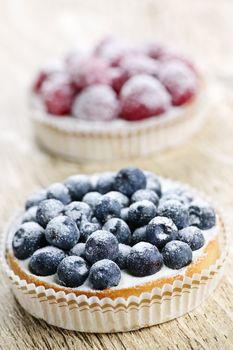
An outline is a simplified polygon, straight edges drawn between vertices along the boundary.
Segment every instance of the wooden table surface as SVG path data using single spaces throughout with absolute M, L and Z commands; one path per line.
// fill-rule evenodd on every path
M 196 60 L 206 76 L 209 88 L 208 103 L 210 107 L 207 120 L 202 130 L 185 145 L 166 153 L 132 162 L 137 165 L 188 183 L 206 192 L 219 202 L 229 216 L 232 226 L 233 188 L 233 48 L 232 42 L 233 22 L 233 2 L 229 0 L 214 1 L 160 0 L 112 0 L 86 1 L 62 0 L 38 1 L 34 0 L 20 1 L 0 0 L 0 176 L 0 220 L 2 229 L 17 208 L 32 191 L 77 172 L 89 172 L 107 169 L 117 169 L 127 163 L 77 165 L 45 154 L 34 144 L 28 116 L 27 89 L 34 70 L 49 57 L 61 54 L 73 47 L 91 44 L 105 34 L 112 33 L 134 40 L 158 39 L 183 49 Z M 212 296 L 200 307 L 185 316 L 173 321 L 146 329 L 123 334 L 94 335 L 71 332 L 47 326 L 45 322 L 32 319 L 16 302 L 6 284 L 0 283 L 0 349 L 125 349 L 233 349 L 233 277 L 232 273 L 233 253 L 231 245 L 230 257 L 223 280 Z

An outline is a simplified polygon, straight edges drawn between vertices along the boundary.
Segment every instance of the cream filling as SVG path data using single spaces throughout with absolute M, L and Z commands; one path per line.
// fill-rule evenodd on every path
M 183 268 L 179 270 L 175 270 L 163 265 L 161 269 L 155 274 L 143 277 L 137 277 L 130 274 L 125 270 L 121 270 L 121 278 L 120 283 L 115 287 L 110 288 L 116 290 L 124 288 L 128 288 L 132 287 L 163 278 L 171 277 L 177 275 L 185 274 L 186 271 L 189 266 Z M 205 257 L 204 251 L 206 247 L 210 241 L 215 239 L 218 234 L 217 226 L 216 226 L 208 230 L 203 231 L 205 242 L 203 247 L 193 252 L 193 257 L 192 262 L 194 263 L 201 257 Z M 13 224 L 9 231 L 8 240 L 7 245 L 9 250 L 12 251 L 11 244 L 13 235 L 16 231 L 18 226 L 20 225 L 21 217 L 19 217 Z M 29 275 L 35 276 L 29 270 L 29 264 L 30 258 L 23 260 L 16 259 L 21 269 Z M 53 275 L 47 276 L 36 276 L 37 279 L 51 284 L 58 284 L 57 274 Z M 163 191 L 166 191 L 170 187 L 176 185 L 176 182 L 160 178 L 161 183 Z M 82 290 L 89 291 L 93 290 L 89 282 L 88 277 L 85 282 L 80 286 L 72 289 L 76 290 Z M 96 174 L 91 176 L 92 182 L 94 186 L 100 174 Z M 197 195 L 194 197 L 197 198 Z

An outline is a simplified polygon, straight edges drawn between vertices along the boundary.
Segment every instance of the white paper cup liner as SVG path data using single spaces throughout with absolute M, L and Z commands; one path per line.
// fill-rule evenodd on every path
M 120 119 L 105 123 L 84 121 L 73 118 L 65 117 L 55 117 L 48 114 L 42 109 L 38 99 L 32 98 L 31 118 L 33 124 L 35 137 L 38 142 L 44 149 L 53 154 L 75 161 L 108 161 L 141 157 L 160 152 L 160 151 L 177 146 L 190 138 L 201 126 L 207 111 L 207 103 L 206 92 L 201 91 L 194 101 L 169 113 L 165 116 L 152 118 L 137 122 L 128 122 Z
M 154 288 L 150 293 L 143 293 L 138 296 L 132 295 L 126 299 L 121 297 L 114 299 L 108 298 L 88 297 L 85 295 L 78 296 L 73 293 L 67 293 L 63 291 L 56 292 L 54 289 L 29 283 L 17 276 L 7 263 L 5 255 L 6 243 L 9 227 L 6 231 L 1 244 L 1 263 L 4 274 L 8 283 L 10 283 L 13 293 L 22 307 L 32 315 L 37 318 L 45 320 L 49 324 L 71 330 L 86 332 L 104 333 L 115 332 L 124 332 L 154 325 L 168 321 L 189 312 L 200 304 L 213 292 L 222 276 L 224 269 L 224 265 L 228 252 L 228 228 L 226 224 L 225 216 L 221 210 L 217 209 L 219 221 L 220 236 L 220 258 L 212 265 L 198 273 L 193 274 L 191 278 L 184 275 L 182 280 L 177 279 L 171 284 L 164 284 L 162 288 Z

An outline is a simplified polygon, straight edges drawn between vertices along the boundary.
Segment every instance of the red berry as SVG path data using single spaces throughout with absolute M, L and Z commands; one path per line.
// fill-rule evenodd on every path
M 170 50 L 166 50 L 159 58 L 160 63 L 161 62 L 172 61 L 176 61 L 184 63 L 186 65 L 193 70 L 195 74 L 197 74 L 196 69 L 191 61 L 185 56 L 175 52 L 175 51 Z
M 145 46 L 144 49 L 145 54 L 149 56 L 153 59 L 158 59 L 164 53 L 166 49 L 160 44 L 155 42 L 151 43 L 150 43 Z
M 41 92 L 43 101 L 45 105 L 47 112 L 51 114 L 59 116 L 60 115 L 65 115 L 70 113 L 73 100 L 75 92 L 72 84 L 68 76 L 64 74 L 57 74 L 52 76 L 44 82 Z
M 107 84 L 110 82 L 109 69 L 107 63 L 100 59 L 95 57 L 86 57 L 86 58 L 79 60 L 79 59 L 75 62 L 73 62 L 73 64 L 71 68 L 71 72 L 70 72 L 74 83 L 77 89 L 82 89 L 90 85 L 97 84 Z
M 176 106 L 182 105 L 187 102 L 192 98 L 193 98 L 196 93 L 197 89 L 197 81 L 195 73 L 185 64 L 181 61 L 175 60 L 168 60 L 170 61 L 165 61 L 161 64 L 159 72 L 159 79 L 169 92 L 172 98 L 172 104 Z
M 153 59 L 149 57 L 142 55 L 129 55 L 122 59 L 122 60 L 120 64 L 120 67 L 131 77 L 138 74 L 144 74 L 151 75 L 155 76 L 157 74 L 158 70 L 158 63 Z
M 115 67 L 110 69 L 111 85 L 116 92 L 118 94 L 119 94 L 121 89 L 124 84 L 129 78 L 129 77 L 128 73 L 121 68 L 119 67 Z
M 64 62 L 59 60 L 53 60 L 43 67 L 38 74 L 33 84 L 32 88 L 35 93 L 40 93 L 43 83 L 53 74 L 60 73 L 64 71 Z
M 123 86 L 120 94 L 121 108 L 121 114 L 122 118 L 131 121 L 140 120 L 161 114 L 165 112 L 169 108 L 170 104 L 170 97 L 168 93 L 161 83 L 155 78 L 147 75 L 136 75 L 128 80 Z
M 72 112 L 74 116 L 80 119 L 96 121 L 106 121 L 114 119 L 118 116 L 119 108 L 118 102 L 116 94 L 112 88 L 106 85 L 102 85 L 98 84 L 100 85 L 95 85 L 85 88 L 76 98 L 73 104 Z
M 126 41 L 116 38 L 112 37 L 108 37 L 104 39 L 96 46 L 94 50 L 94 54 L 100 58 L 105 60 L 109 65 L 114 66 L 118 66 L 121 60 L 128 54 L 134 52 L 135 49 L 131 47 L 130 46 Z

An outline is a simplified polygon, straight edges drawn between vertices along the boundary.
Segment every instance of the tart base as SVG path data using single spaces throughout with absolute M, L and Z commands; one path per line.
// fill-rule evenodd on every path
M 163 278 L 132 288 L 127 288 L 116 290 L 95 291 L 91 292 L 83 291 L 81 295 L 74 290 L 58 286 L 54 287 L 54 284 L 38 283 L 39 279 L 28 274 L 24 275 L 17 261 L 5 247 L 5 242 L 3 248 L 2 266 L 11 284 L 13 292 L 17 299 L 24 309 L 37 318 L 43 319 L 50 324 L 67 329 L 85 332 L 105 333 L 112 332 L 123 332 L 158 324 L 178 317 L 192 310 L 211 294 L 217 285 L 223 274 L 223 268 L 227 253 L 227 232 L 222 217 L 218 214 L 218 233 L 215 239 L 209 241 L 203 256 L 189 266 L 183 275 L 176 275 L 169 278 Z
M 107 161 L 129 159 L 145 156 L 167 149 L 172 148 L 184 142 L 199 129 L 204 119 L 206 112 L 205 92 L 202 91 L 191 101 L 185 105 L 177 108 L 163 116 L 154 117 L 138 122 L 129 122 L 122 120 L 116 120 L 108 123 L 92 122 L 86 122 L 73 118 L 65 117 L 61 118 L 52 116 L 46 113 L 38 102 L 38 98 L 32 97 L 32 110 L 31 114 L 35 137 L 40 146 L 50 153 L 61 156 L 67 159 L 75 161 Z

